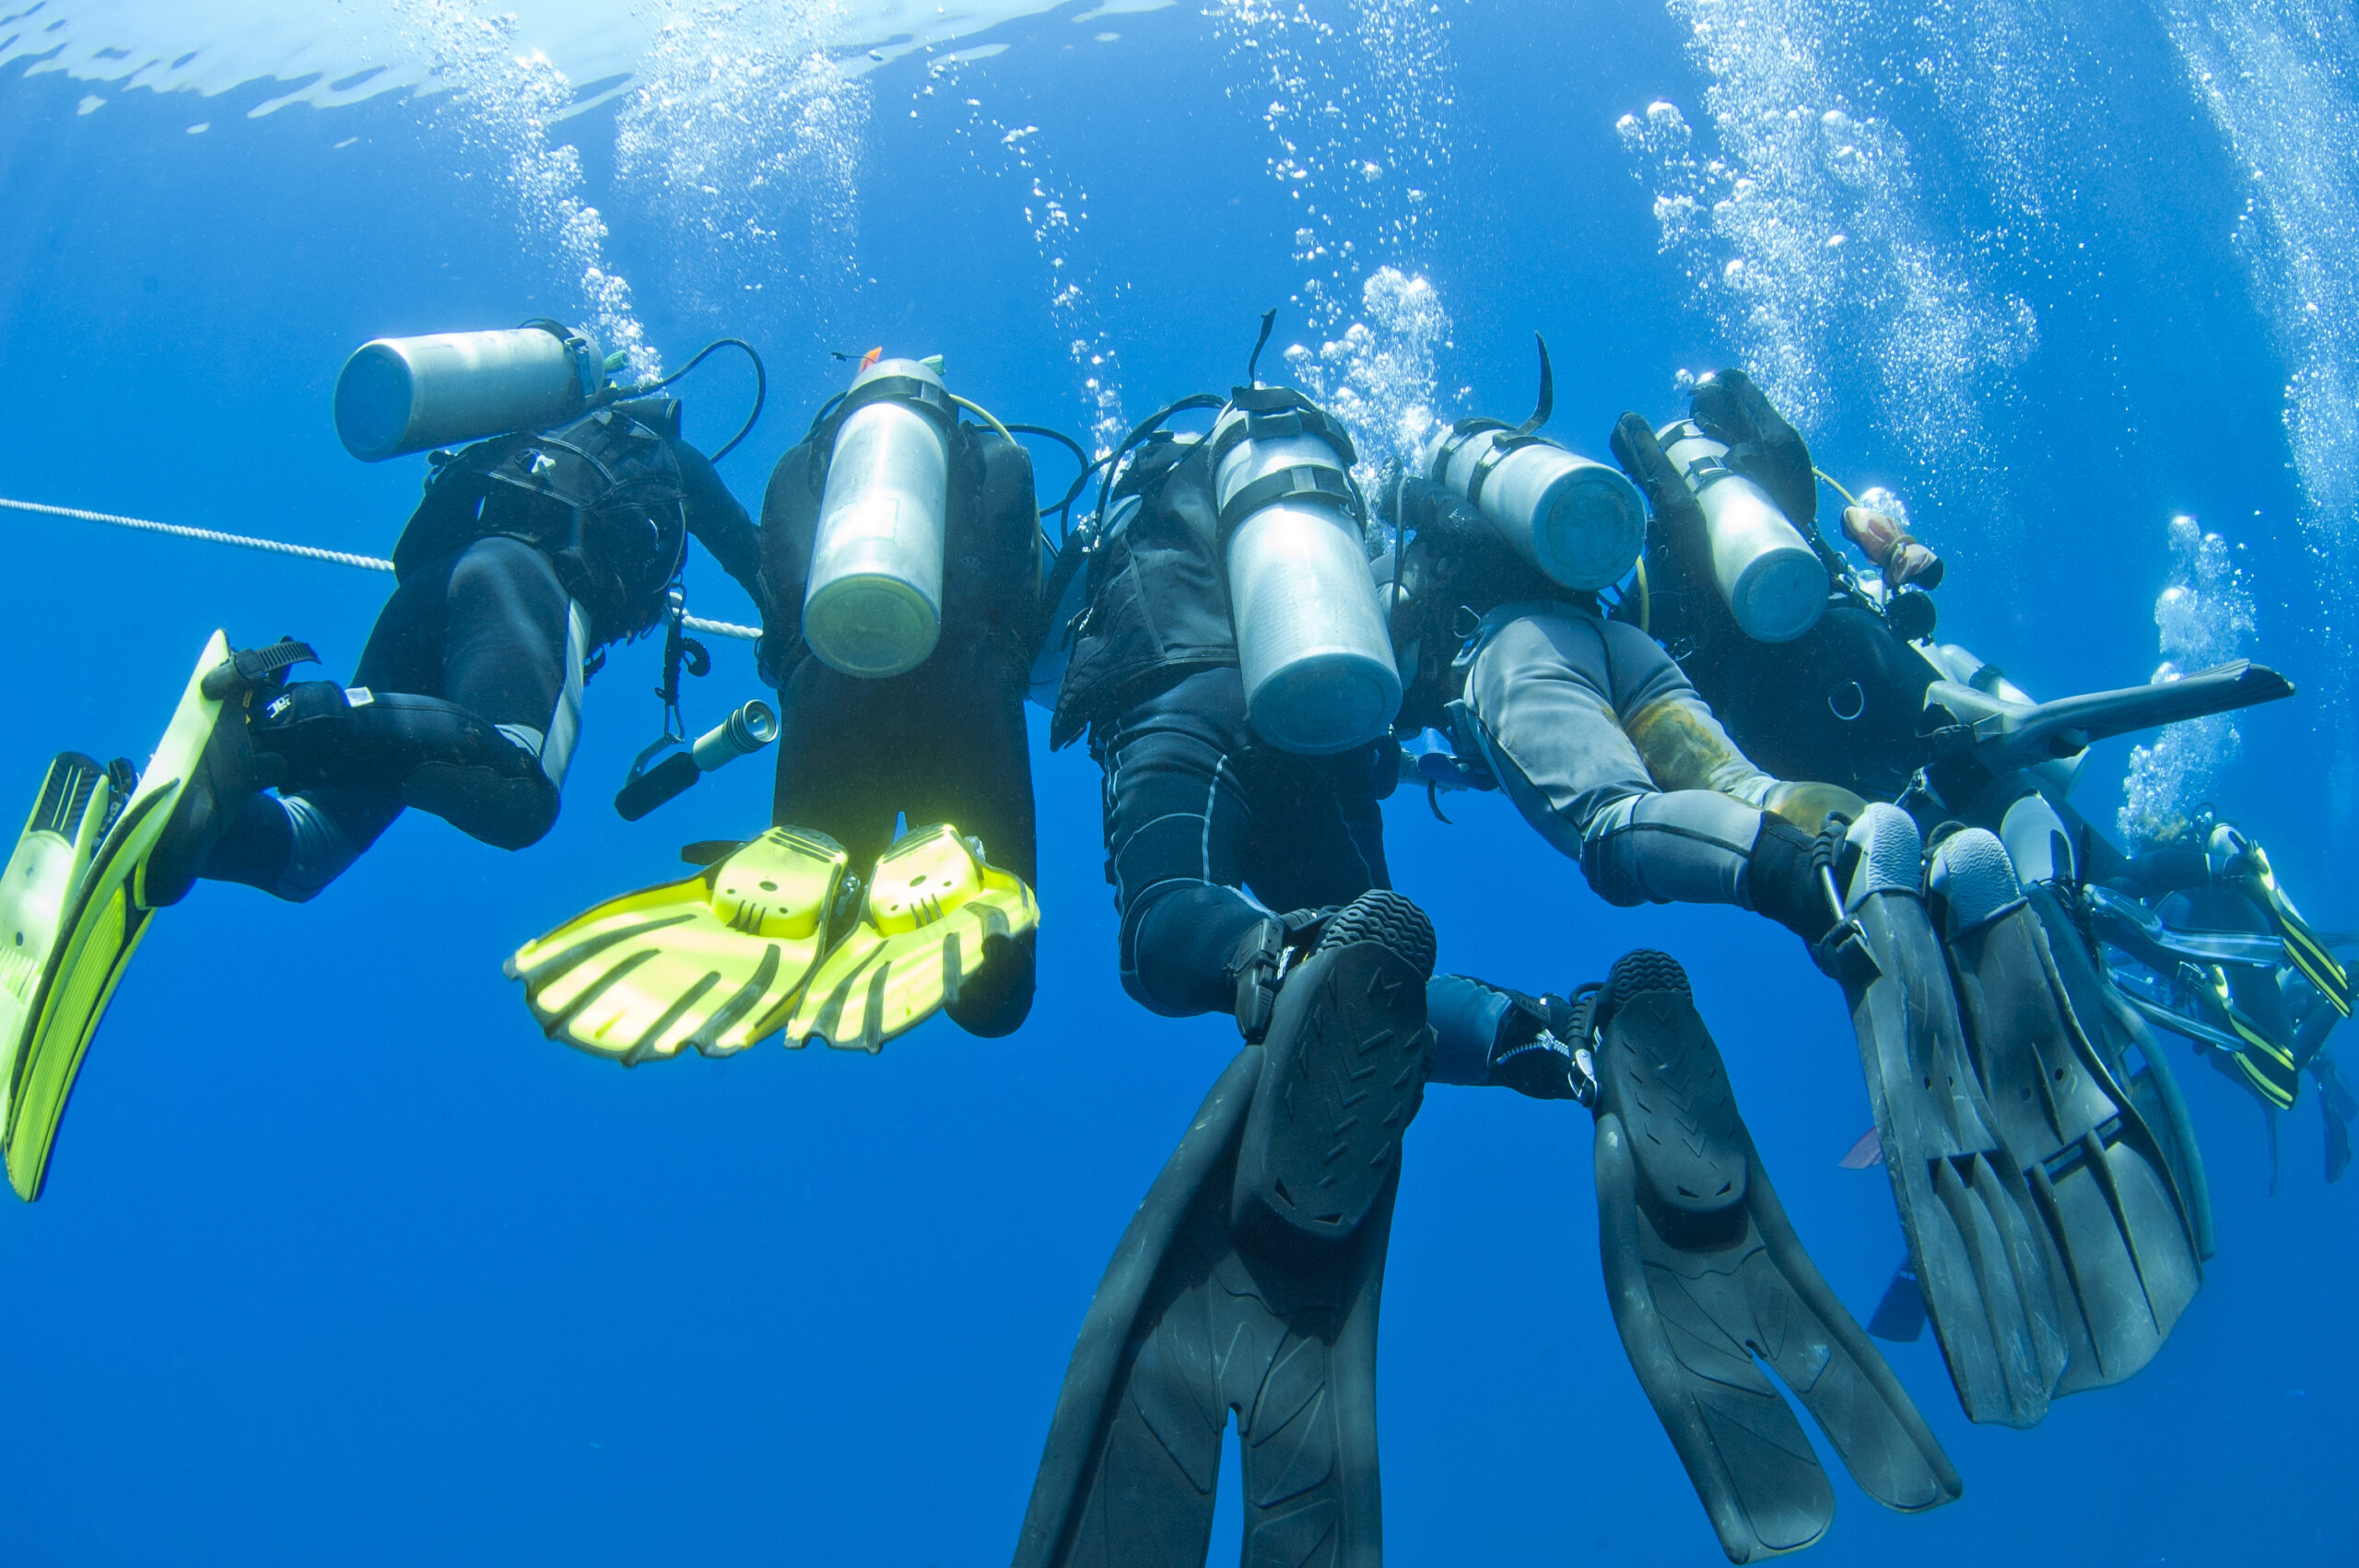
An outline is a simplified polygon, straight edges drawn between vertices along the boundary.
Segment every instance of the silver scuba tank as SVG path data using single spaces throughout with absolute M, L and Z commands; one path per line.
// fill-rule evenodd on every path
M 1212 431 L 1215 499 L 1218 508 L 1234 626 L 1250 720 L 1256 732 L 1279 750 L 1309 755 L 1336 754 L 1373 741 L 1391 726 L 1402 700 L 1402 685 L 1357 518 L 1360 505 L 1347 472 L 1354 459 L 1348 438 L 1330 417 L 1291 392 L 1258 388 L 1239 392 Z
M 903 673 L 933 653 L 940 634 L 952 404 L 938 373 L 920 361 L 895 358 L 863 369 L 853 381 L 834 439 L 816 529 L 803 614 L 803 636 L 815 656 L 845 674 L 874 679 Z
M 581 414 L 605 382 L 604 356 L 589 333 L 551 322 L 535 322 L 516 329 L 372 340 L 355 351 L 340 371 L 333 397 L 334 425 L 346 449 L 363 462 L 374 462 L 509 432 L 546 428 Z
M 1727 446 L 1705 435 L 1692 420 L 1680 420 L 1663 427 L 1657 437 L 1669 460 L 1693 492 L 1703 513 L 1718 587 L 1739 627 L 1758 641 L 1776 643 L 1797 638 L 1818 623 L 1832 589 L 1825 565 L 1763 489 L 1725 464 Z
M 1593 591 L 1617 581 L 1633 568 L 1643 547 L 1646 518 L 1643 501 L 1634 484 L 1612 467 L 1579 457 L 1554 441 L 1534 436 L 1519 436 L 1496 420 L 1465 420 L 1438 434 L 1425 458 L 1428 477 L 1473 507 L 1522 557 L 1554 581 L 1575 591 Z

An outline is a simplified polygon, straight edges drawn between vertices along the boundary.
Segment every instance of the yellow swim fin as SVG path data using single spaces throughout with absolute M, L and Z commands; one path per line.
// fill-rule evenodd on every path
M 1039 915 L 1032 891 L 1017 877 L 987 864 L 951 825 L 915 829 L 878 858 L 868 882 L 858 923 L 824 961 L 787 1023 L 787 1046 L 797 1049 L 816 1036 L 835 1047 L 875 1051 L 956 998 L 964 978 L 977 974 L 990 954 L 989 943 L 1012 938 L 1037 928 Z
M 120 796 L 107 768 L 93 758 L 65 752 L 53 761 L 29 820 L 0 878 L 0 1126 L 5 1126 L 7 1088 L 30 1031 L 43 973 L 63 935 L 68 902 L 84 877 Z
M 61 810 L 53 827 L 42 825 L 53 788 L 76 792 L 83 785 L 60 774 L 88 759 L 61 757 L 53 766 L 41 800 L 7 870 L 11 879 L 23 875 L 37 857 L 75 860 L 79 872 L 64 893 L 30 989 L 18 997 L 12 975 L 8 1009 L 19 1022 L 8 1050 L 6 1115 L 0 1122 L 0 1144 L 12 1187 L 27 1201 L 41 1192 L 55 1131 L 89 1041 L 156 908 L 186 892 L 185 879 L 152 901 L 146 884 L 150 860 L 176 819 L 184 822 L 183 801 L 203 813 L 216 809 L 208 790 L 190 790 L 192 781 L 224 770 L 214 742 L 225 712 L 242 729 L 243 685 L 206 695 L 207 677 L 232 659 L 224 636 L 217 631 L 205 645 L 156 754 L 96 844 L 84 855 L 79 836 L 87 837 L 98 800 L 86 796 L 77 813 Z M 7 928 L 12 950 L 18 933 L 30 949 L 42 924 L 31 899 L 14 906 L 31 924 Z M 41 845 L 43 832 L 55 833 L 65 847 Z
M 675 1056 L 687 1046 L 713 1058 L 737 1053 L 778 1028 L 826 948 L 828 915 L 846 872 L 847 854 L 825 835 L 774 827 L 698 875 L 641 890 L 602 904 L 517 951 L 505 964 L 506 974 L 524 983 L 529 1008 L 550 1037 L 628 1065 Z
M 2283 943 L 2287 958 L 2317 988 L 2338 1014 L 2347 1018 L 2352 1015 L 2353 998 L 2353 985 L 2347 970 L 2301 917 L 2289 897 L 2279 885 L 2263 848 L 2255 841 L 2246 844 L 2244 879 L 2262 904 Z
M 2290 1049 L 2273 1039 L 2236 1004 L 2225 968 L 2216 965 L 2200 970 L 2190 964 L 2181 967 L 2182 981 L 2193 980 L 2200 1003 L 2207 1003 L 2216 1024 L 2224 1023 L 2228 1032 L 2243 1043 L 2232 1055 L 2232 1064 L 2254 1093 L 2277 1110 L 2290 1109 L 2298 1098 L 2302 1072 Z

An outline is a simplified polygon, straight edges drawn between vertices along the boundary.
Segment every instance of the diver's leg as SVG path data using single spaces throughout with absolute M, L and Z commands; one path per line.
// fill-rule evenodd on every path
M 1626 907 L 1647 902 L 1747 903 L 1747 871 L 1763 824 L 1760 809 L 1714 790 L 1658 790 L 1637 747 L 1625 732 L 1613 703 L 1614 673 L 1602 625 L 1585 616 L 1534 614 L 1516 617 L 1492 628 L 1478 647 L 1468 671 L 1463 705 L 1496 775 L 1526 819 L 1558 849 L 1579 861 L 1592 888 L 1610 903 Z
M 845 847 L 854 873 L 864 878 L 877 858 L 891 846 L 899 808 L 890 783 L 909 759 L 898 744 L 897 719 L 901 705 L 890 699 L 909 680 L 864 681 L 830 669 L 814 657 L 798 663 L 779 693 L 780 729 L 771 823 L 826 834 Z
M 553 825 L 580 731 L 583 662 L 590 653 L 588 616 L 566 593 L 546 555 L 515 540 L 489 537 L 463 552 L 451 578 L 440 696 L 465 716 L 487 722 L 534 765 L 518 770 L 511 757 L 472 755 L 472 749 L 428 757 L 411 771 L 404 786 L 407 802 L 441 816 L 484 841 L 512 849 L 534 842 Z M 450 728 L 447 718 L 422 713 L 423 733 L 440 739 Z
M 291 902 L 309 902 L 363 854 L 404 810 L 400 795 L 382 790 L 323 787 L 283 795 L 259 793 L 247 797 L 228 834 L 207 859 L 202 875 L 207 879 L 241 883 Z
M 1320 758 L 1297 756 L 1256 745 L 1238 757 L 1255 807 L 1244 849 L 1248 885 L 1255 895 L 1272 908 L 1286 910 L 1339 907 L 1367 891 L 1391 887 L 1383 843 L 1378 755 L 1372 748 Z M 1379 760 L 1388 773 L 1394 765 L 1389 754 Z
M 928 699 L 911 719 L 931 718 L 909 750 L 917 773 L 906 807 L 913 822 L 948 821 L 982 843 L 989 862 L 1019 877 L 1039 895 L 1030 755 L 1019 677 L 986 659 L 960 660 L 930 678 Z M 968 1032 L 984 1037 L 1002 1037 L 1019 1028 L 1028 1014 L 1035 986 L 1037 931 L 1028 930 L 994 946 L 983 971 L 968 980 L 945 1011 Z
M 276 758 L 283 787 L 305 790 L 326 786 L 397 790 L 404 804 L 428 811 L 484 842 L 512 850 L 535 842 L 553 825 L 578 729 L 581 661 L 587 650 L 588 626 L 541 553 L 511 539 L 481 539 L 405 586 L 378 624 L 350 689 L 327 682 L 295 683 L 253 724 L 256 752 Z M 440 654 L 438 671 L 428 664 L 428 649 Z M 431 588 L 443 589 L 438 613 Z
M 211 850 L 199 874 L 207 879 L 240 883 L 293 902 L 310 901 L 371 846 L 403 809 L 396 779 L 248 796 L 220 842 Z M 454 556 L 414 574 L 397 587 L 379 614 L 363 651 L 361 685 L 372 680 L 388 691 L 438 691 L 441 681 L 441 652 Z
M 1238 673 L 1228 669 L 1202 672 L 1125 712 L 1102 743 L 1108 876 L 1113 883 L 1120 923 L 1121 974 L 1125 989 L 1149 1010 L 1169 1017 L 1230 1010 L 1236 1002 L 1229 964 L 1239 942 L 1271 915 L 1244 893 L 1245 848 L 1252 832 L 1252 809 L 1239 774 L 1240 759 L 1251 745 Z

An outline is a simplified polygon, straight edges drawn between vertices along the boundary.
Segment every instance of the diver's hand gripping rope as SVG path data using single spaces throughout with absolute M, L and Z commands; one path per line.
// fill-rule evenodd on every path
M 395 570 L 392 560 L 251 536 L 170 524 L 118 515 L 0 497 L 0 509 L 37 515 L 60 517 L 214 544 L 236 546 L 267 553 L 389 574 Z M 683 614 L 679 624 L 688 631 L 747 641 L 758 640 L 760 628 Z

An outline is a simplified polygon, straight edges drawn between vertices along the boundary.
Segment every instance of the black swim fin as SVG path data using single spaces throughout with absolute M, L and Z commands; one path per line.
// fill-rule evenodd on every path
M 2080 695 L 2038 704 L 2018 702 L 1958 683 L 1937 680 L 1927 688 L 1925 702 L 1929 717 L 1950 721 L 1929 736 L 1938 756 L 1967 753 L 1995 774 L 2069 756 L 2105 738 L 2292 696 L 2294 685 L 2273 670 L 2240 659 L 2161 684 Z
M 1599 1003 L 1595 1161 L 1602 1257 L 1615 1321 L 1633 1366 L 1681 1457 L 1731 1562 L 1748 1562 L 1807 1547 L 1825 1533 L 1835 1510 L 1832 1488 L 1795 1416 L 1755 1363 L 1766 1362 L 1813 1414 L 1860 1486 L 1886 1507 L 1915 1512 L 1955 1500 L 1963 1484 L 1903 1386 L 1813 1264 L 1783 1211 L 1741 1117 L 1719 1054 L 1693 1003 L 1685 973 L 1666 954 L 1640 950 L 1617 962 Z
M 1968 828 L 1946 838 L 1935 849 L 1928 886 L 1941 910 L 1956 994 L 1984 1094 L 2000 1137 L 2033 1196 L 2061 1264 L 2058 1297 L 2072 1348 L 2057 1394 L 2111 1385 L 2137 1372 L 2155 1354 L 2201 1284 L 2200 1239 L 2164 1146 L 2084 1026 L 2062 970 L 2088 968 L 2093 961 L 2079 942 L 2053 944 L 2021 888 L 2004 846 L 1988 831 Z
M 1207 1555 L 1224 1429 L 1234 1411 L 1241 1446 L 1246 1562 L 1273 1568 L 1379 1568 L 1382 1551 L 1375 1413 L 1375 1353 L 1380 1284 L 1399 1171 L 1399 1137 L 1422 1099 L 1427 1046 L 1423 989 L 1435 956 L 1430 925 L 1408 899 L 1375 892 L 1328 919 L 1313 954 L 1294 965 L 1279 988 L 1264 1046 L 1243 1049 L 1221 1076 L 1126 1231 L 1085 1321 L 1058 1404 L 1014 1560 L 1018 1568 L 1195 1568 Z
M 1910 1261 L 1904 1255 L 1866 1328 L 1872 1337 L 1893 1342 L 1914 1342 L 1921 1337 L 1928 1319 L 1924 1298 Z
M 1974 1421 L 2029 1428 L 2044 1418 L 2068 1355 L 2053 1246 L 2017 1164 L 2003 1146 L 1967 1049 L 1947 963 L 1922 901 L 1920 837 L 1907 814 L 1882 803 L 1871 805 L 1848 831 L 1857 856 L 1841 905 L 1847 919 L 1819 945 L 1818 961 L 1846 989 L 1893 1195 L 1928 1312 L 1964 1409 Z
M 2147 1123 L 2162 1140 L 2173 1177 L 2187 1209 L 2200 1259 L 2209 1261 L 2215 1252 L 2215 1233 L 2206 1170 L 2189 1107 L 2171 1065 L 2137 1004 L 2093 960 L 2085 970 L 2096 1001 L 2090 1006 L 2075 976 L 2078 965 L 2060 965 L 2079 1016 L 2085 1022 L 2101 1018 L 2111 1024 L 2106 1057 Z M 2036 888 L 2027 891 L 2048 930 L 2051 946 L 2061 950 L 2069 939 L 2069 919 L 2052 898 L 2044 900 Z

